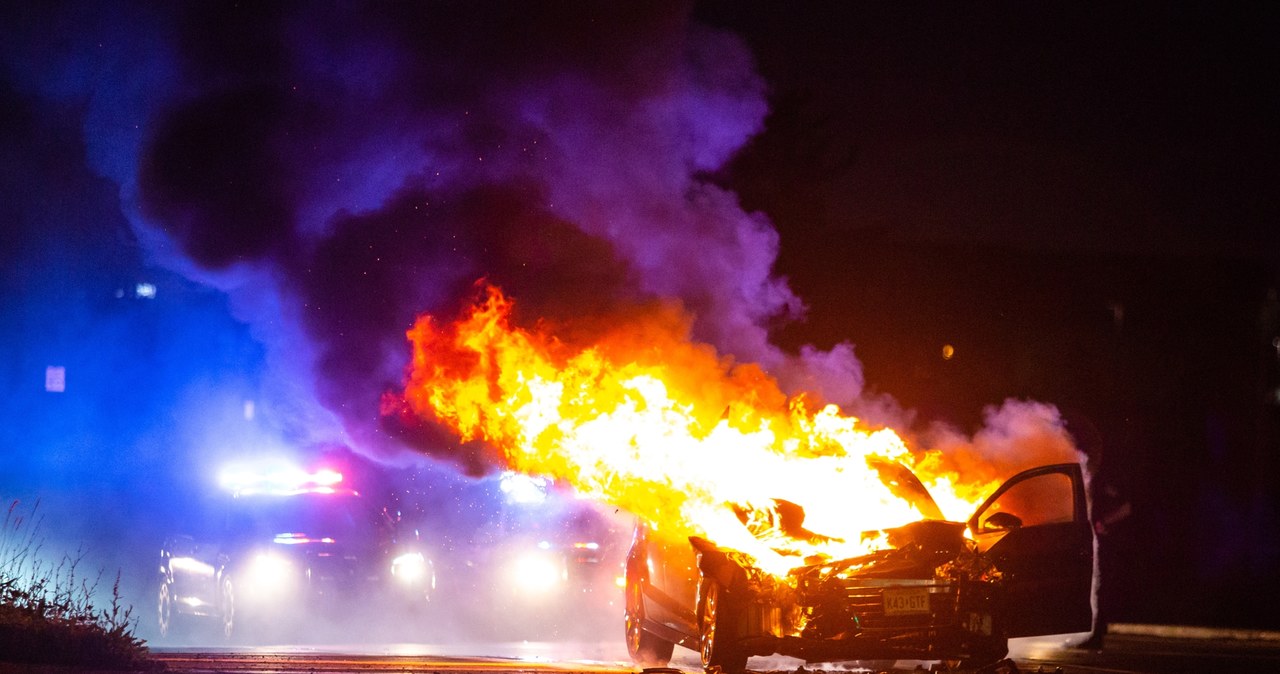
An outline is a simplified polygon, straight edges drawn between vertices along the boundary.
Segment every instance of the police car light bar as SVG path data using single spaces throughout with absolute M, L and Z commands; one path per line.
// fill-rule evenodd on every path
M 308 493 L 331 494 L 338 492 L 335 486 L 342 482 L 344 475 L 331 469 L 321 469 L 314 472 L 308 472 L 296 467 L 276 467 L 271 469 L 259 470 L 244 468 L 234 468 L 225 470 L 221 473 L 219 481 L 221 487 L 237 495 L 262 494 L 288 496 Z

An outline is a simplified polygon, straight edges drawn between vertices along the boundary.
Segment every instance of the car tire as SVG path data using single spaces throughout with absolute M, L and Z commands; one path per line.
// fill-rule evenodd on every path
M 430 563 L 428 579 L 426 583 L 425 601 L 430 602 L 435 601 L 435 596 L 437 589 L 438 578 L 436 574 L 434 563 Z
M 219 586 L 219 622 L 222 638 L 226 640 L 232 639 L 237 634 L 236 613 L 235 586 L 231 577 L 225 575 Z
M 642 667 L 664 667 L 669 664 L 674 650 L 674 644 L 651 633 L 643 628 L 644 612 L 641 580 L 628 573 L 624 611 L 626 643 L 629 655 L 634 662 Z
M 733 598 L 716 578 L 703 576 L 699 594 L 698 620 L 700 653 L 704 669 L 710 674 L 740 674 L 745 671 L 748 655 L 737 643 L 740 614 Z
M 423 588 L 418 598 L 420 605 L 428 605 L 436 601 L 435 594 L 436 596 L 438 578 L 436 574 L 434 563 L 430 560 L 427 560 L 427 573 L 423 583 Z
M 175 622 L 177 615 L 174 609 L 173 591 L 170 583 L 162 578 L 159 583 L 157 594 L 157 621 L 156 625 L 158 636 L 163 639 L 170 637 L 174 634 Z

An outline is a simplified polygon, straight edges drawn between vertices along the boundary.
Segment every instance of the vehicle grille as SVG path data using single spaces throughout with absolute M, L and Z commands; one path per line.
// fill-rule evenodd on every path
M 956 618 L 957 592 L 954 585 L 946 584 L 912 585 L 908 587 L 926 589 L 929 595 L 929 612 L 905 615 L 887 615 L 884 604 L 884 594 L 886 590 L 900 589 L 904 586 L 871 584 L 861 579 L 840 580 L 839 590 L 843 600 L 841 610 L 837 611 L 844 621 L 853 622 L 848 627 L 860 630 L 886 629 L 891 630 L 940 627 L 953 624 Z
M 310 576 L 310 582 L 313 592 L 324 594 L 338 593 L 352 589 L 360 583 L 362 579 L 359 574 L 357 560 L 353 557 L 349 557 L 338 555 L 316 555 L 309 558 Z

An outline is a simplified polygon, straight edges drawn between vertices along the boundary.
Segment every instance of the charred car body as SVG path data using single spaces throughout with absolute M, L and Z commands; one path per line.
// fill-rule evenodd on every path
M 236 485 L 224 501 L 219 518 L 197 533 L 169 536 L 160 553 L 157 598 L 157 629 L 160 637 L 170 637 L 182 623 L 215 628 L 212 632 L 228 639 L 235 637 L 267 638 L 309 616 L 336 615 L 357 606 L 389 601 L 408 607 L 426 603 L 436 586 L 434 566 L 413 532 L 400 531 L 387 513 L 371 506 L 357 491 L 341 487 L 341 475 L 332 471 L 319 472 L 259 483 L 254 476 L 248 489 Z
M 745 555 L 698 538 L 669 540 L 642 526 L 637 528 L 627 565 L 626 638 L 631 658 L 644 665 L 665 665 L 677 644 L 699 652 L 708 671 L 741 672 L 752 655 L 784 654 L 814 662 L 893 659 L 952 660 L 971 667 L 996 662 L 1006 655 L 1008 638 L 1087 631 L 1090 627 L 1093 542 L 1081 469 L 1077 464 L 1049 465 L 1017 474 L 993 493 L 966 523 L 946 521 L 922 484 L 903 466 L 881 462 L 874 465 L 886 485 L 915 504 L 925 519 L 887 532 L 889 548 L 862 557 L 803 565 L 783 579 L 753 567 Z M 794 505 L 779 510 L 794 521 L 784 525 L 799 530 L 804 514 Z

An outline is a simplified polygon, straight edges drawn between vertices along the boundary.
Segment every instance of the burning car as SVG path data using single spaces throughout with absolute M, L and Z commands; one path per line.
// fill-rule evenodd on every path
M 157 630 L 161 637 L 169 637 L 180 622 L 197 620 L 216 629 L 225 638 L 254 633 L 253 629 L 287 625 L 306 614 L 336 614 L 352 605 L 387 600 L 410 606 L 426 603 L 435 588 L 436 579 L 432 561 L 411 531 L 405 536 L 386 513 L 371 506 L 357 491 L 343 486 L 343 475 L 333 470 L 306 472 L 295 469 L 278 469 L 266 472 L 234 471 L 224 475 L 223 484 L 227 491 L 221 520 L 201 533 L 170 536 L 161 548 L 156 601 Z
M 637 528 L 626 568 L 625 623 L 627 647 L 633 660 L 644 665 L 666 665 L 676 644 L 699 652 L 706 671 L 742 672 L 749 656 L 779 653 L 813 662 L 848 660 L 913 659 L 958 661 L 961 666 L 983 666 L 1006 656 L 1008 638 L 1085 631 L 1090 628 L 1093 541 L 1087 513 L 1083 475 L 1078 464 L 1048 465 L 1019 473 L 999 487 L 965 523 L 946 521 L 924 485 L 902 464 L 873 459 L 868 462 L 894 494 L 909 501 L 925 518 L 887 531 L 864 533 L 865 538 L 882 541 L 882 549 L 849 559 L 808 559 L 782 577 L 755 567 L 750 557 L 695 536 L 682 540 L 645 525 Z M 791 502 L 779 501 L 766 511 L 735 508 L 738 518 L 753 535 L 783 553 L 792 542 L 818 535 L 804 528 L 804 510 Z
M 913 448 L 895 429 L 851 415 L 817 392 L 789 392 L 760 364 L 744 363 L 690 337 L 689 322 L 646 312 L 578 339 L 561 340 L 547 323 L 524 328 L 512 322 L 513 302 L 496 287 L 485 285 L 473 305 L 453 322 L 422 315 L 408 333 L 414 355 L 397 413 L 454 431 L 462 441 L 490 444 L 511 471 L 565 481 L 578 494 L 610 504 L 641 519 L 625 569 L 624 603 L 629 651 L 642 664 L 664 663 L 678 644 L 701 652 L 706 668 L 735 674 L 753 654 L 783 653 L 814 661 L 903 658 L 985 663 L 1003 658 L 1010 637 L 1086 630 L 1090 625 L 1093 544 L 1081 471 L 1076 450 L 1055 408 L 1010 401 L 987 417 L 1012 427 L 975 442 Z M 1032 454 L 1049 465 L 997 482 Z M 1000 447 L 987 456 L 980 443 Z

